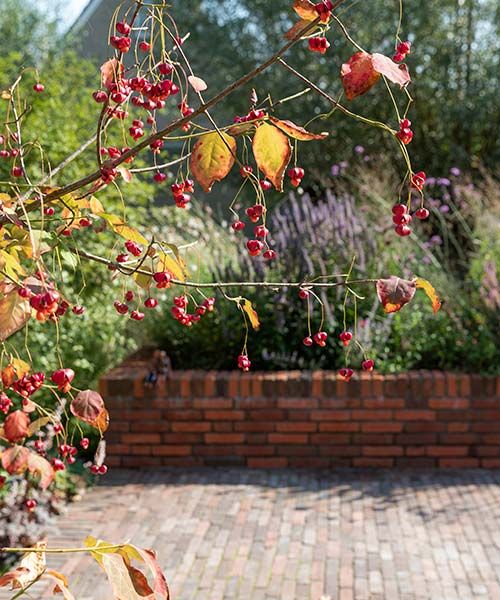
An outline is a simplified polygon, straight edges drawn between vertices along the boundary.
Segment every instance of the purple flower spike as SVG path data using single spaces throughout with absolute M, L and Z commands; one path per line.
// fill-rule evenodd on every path
M 451 167 L 449 171 L 452 176 L 457 177 L 461 175 L 461 170 L 457 167 Z

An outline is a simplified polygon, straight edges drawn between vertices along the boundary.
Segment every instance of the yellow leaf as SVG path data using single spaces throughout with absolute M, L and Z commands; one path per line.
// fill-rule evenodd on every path
M 314 3 L 309 0 L 295 0 L 294 3 L 293 8 L 300 18 L 308 21 L 312 21 L 318 17 L 318 13 L 316 12 Z
M 243 299 L 241 305 L 243 310 L 245 311 L 254 330 L 258 330 L 260 326 L 259 318 L 257 313 L 253 307 L 251 302 L 247 299 Z
M 146 238 L 135 229 L 126 224 L 126 223 L 122 218 L 113 214 L 101 213 L 98 215 L 105 220 L 110 226 L 112 230 L 125 239 L 130 240 L 142 245 L 147 246 L 148 242 Z
M 205 192 L 209 192 L 216 181 L 220 181 L 226 177 L 234 164 L 237 145 L 235 139 L 231 136 L 223 132 L 215 132 L 202 135 L 194 147 L 190 159 L 190 170 Z
M 283 191 L 283 181 L 285 170 L 290 160 L 292 151 L 290 143 L 287 137 L 282 131 L 267 123 L 262 123 L 255 133 L 252 146 L 254 155 L 259 168 L 264 174 L 266 178 L 270 180 L 278 191 Z
M 28 429 L 28 437 L 30 437 L 35 433 L 41 428 L 51 421 L 51 417 L 41 417 L 31 422 Z
M 437 294 L 435 289 L 432 284 L 428 281 L 424 279 L 420 278 L 416 278 L 415 280 L 416 288 L 423 289 L 431 301 L 434 313 L 437 313 L 441 307 L 441 303 L 440 299 Z
M 0 250 L 0 269 L 6 273 L 11 280 L 18 281 L 19 279 L 18 275 L 24 275 L 25 271 L 17 258 L 16 258 L 10 253 L 5 250 Z
M 31 314 L 31 309 L 29 301 L 20 297 L 15 286 L 0 282 L 0 341 L 4 341 L 10 336 L 22 328 L 30 318 Z
M 288 120 L 281 120 L 269 115 L 269 118 L 274 125 L 289 136 L 300 141 L 322 140 L 328 136 L 328 132 L 324 132 L 317 134 L 311 133 L 304 128 Z

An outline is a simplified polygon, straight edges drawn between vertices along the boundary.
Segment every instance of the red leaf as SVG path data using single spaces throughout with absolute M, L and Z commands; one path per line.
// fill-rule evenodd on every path
M 29 449 L 23 446 L 15 445 L 4 450 L 1 456 L 1 462 L 2 466 L 10 475 L 22 473 L 27 467 L 28 458 L 30 453 Z
M 20 441 L 28 435 L 30 420 L 29 416 L 21 410 L 16 410 L 7 416 L 4 423 L 4 434 L 6 439 L 11 442 L 16 442 Z
M 294 11 L 297 13 L 300 18 L 309 21 L 315 20 L 318 16 L 314 3 L 309 0 L 295 0 L 293 6 Z
M 101 396 L 97 392 L 90 390 L 85 390 L 78 393 L 76 397 L 71 401 L 70 408 L 73 415 L 85 422 L 92 424 L 98 419 L 100 415 L 105 409 L 104 401 Z
M 107 61 L 102 65 L 100 69 L 101 73 L 101 80 L 102 86 L 109 89 L 111 85 L 121 78 L 124 69 L 123 64 L 119 62 L 116 58 L 114 58 Z
M 54 471 L 50 463 L 46 459 L 39 455 L 32 452 L 30 452 L 27 458 L 27 467 L 30 472 L 37 474 L 40 478 L 39 484 L 42 489 L 46 489 L 52 482 L 54 478 Z
M 348 100 L 351 100 L 356 97 L 365 93 L 377 82 L 380 77 L 380 73 L 374 69 L 372 57 L 370 54 L 363 52 L 357 52 L 350 58 L 348 62 L 343 64 L 341 70 L 341 77 L 343 86 Z
M 413 281 L 405 280 L 392 275 L 389 279 L 379 279 L 376 284 L 377 294 L 379 299 L 383 306 L 385 312 L 390 313 L 399 311 L 406 303 L 412 300 L 416 290 L 416 283 Z
M 407 66 L 403 64 L 400 65 L 392 61 L 390 58 L 378 53 L 374 53 L 372 56 L 372 62 L 374 70 L 384 76 L 392 82 L 397 84 L 403 87 L 409 84 L 411 80 Z

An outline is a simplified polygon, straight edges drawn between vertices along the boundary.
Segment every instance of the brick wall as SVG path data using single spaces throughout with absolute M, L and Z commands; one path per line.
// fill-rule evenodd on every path
M 251 467 L 330 467 L 343 466 L 366 467 L 500 467 L 500 378 L 474 376 L 425 371 L 393 375 L 364 374 L 348 383 L 340 381 L 333 372 L 294 372 L 260 373 L 176 371 L 169 380 L 160 379 L 153 389 L 145 387 L 143 381 L 146 369 L 143 363 L 134 362 L 114 370 L 101 380 L 101 391 L 111 415 L 111 424 L 107 437 L 108 465 L 125 467 L 166 466 L 240 465 Z

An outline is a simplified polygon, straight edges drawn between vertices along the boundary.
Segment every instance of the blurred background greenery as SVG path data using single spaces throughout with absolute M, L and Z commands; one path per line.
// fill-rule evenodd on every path
M 500 372 L 500 283 L 500 197 L 495 169 L 499 156 L 500 105 L 498 101 L 500 8 L 496 0 L 414 0 L 406 3 L 401 37 L 411 39 L 414 49 L 408 61 L 414 80 L 411 89 L 415 101 L 410 114 L 415 136 L 410 148 L 416 170 L 424 169 L 431 179 L 427 194 L 431 218 L 408 239 L 397 239 L 389 222 L 403 167 L 390 138 L 337 114 L 312 126 L 331 134 L 325 142 L 300 145 L 299 163 L 308 170 L 303 189 L 270 200 L 271 241 L 281 257 L 272 267 L 245 257 L 244 236 L 236 236 L 229 227 L 227 208 L 237 181 L 231 178 L 208 196 L 200 194 L 189 212 L 173 208 L 168 185 L 153 184 L 149 176 L 122 186 L 129 221 L 154 230 L 171 243 L 197 242 L 186 254 L 191 277 L 206 281 L 218 278 L 269 280 L 343 272 L 356 254 L 355 274 L 365 277 L 418 276 L 431 280 L 445 301 L 442 311 L 434 317 L 426 298 L 421 296 L 395 316 L 383 316 L 372 289 L 362 290 L 367 299 L 358 303 L 360 337 L 381 371 L 423 368 L 436 368 L 475 372 Z M 63 275 L 67 297 L 88 307 L 83 318 L 69 314 L 61 323 L 60 349 L 63 362 L 76 370 L 80 387 L 91 383 L 134 349 L 147 344 L 167 349 L 175 368 L 233 368 L 244 338 L 241 315 L 233 304 L 217 296 L 217 310 L 188 331 L 171 318 L 169 299 L 140 325 L 116 314 L 112 305 L 125 292 L 122 281 L 110 282 L 110 273 L 96 264 L 75 265 L 69 253 L 62 253 Z M 8 85 L 22 66 L 38 65 L 47 92 L 35 97 L 25 127 L 31 138 L 38 138 L 54 166 L 93 134 L 99 109 L 90 96 L 99 85 L 102 39 L 94 49 L 88 35 L 82 52 L 80 30 L 64 35 L 51 15 L 24 0 L 0 0 L 0 89 Z M 216 91 L 278 48 L 293 17 L 289 0 L 241 0 L 238 5 L 228 0 L 207 0 L 197 3 L 179 3 L 174 12 L 182 32 L 192 34 L 185 46 L 196 72 Z M 248 292 L 261 317 L 261 331 L 250 334 L 249 351 L 255 369 L 342 367 L 344 354 L 335 339 L 342 326 L 342 293 L 323 294 L 330 340 L 326 349 L 305 349 L 300 341 L 306 334 L 305 304 L 293 294 Z M 370 50 L 392 54 L 398 17 L 398 2 L 347 2 L 342 18 L 359 43 Z M 302 43 L 290 53 L 289 62 L 335 96 L 340 93 L 339 68 L 352 52 L 335 25 L 329 35 L 332 46 L 324 58 L 310 53 Z M 37 367 L 50 370 L 56 362 L 56 330 L 36 324 L 30 330 L 30 348 Z M 277 66 L 253 83 L 262 99 L 271 91 L 274 100 L 298 92 L 304 87 Z M 392 108 L 382 85 L 352 103 L 353 111 L 390 121 Z M 308 94 L 281 107 L 279 116 L 303 123 L 304 115 L 318 117 L 330 109 L 321 99 Z M 230 97 L 213 112 L 221 124 L 247 112 L 250 87 Z M 81 232 L 88 250 L 112 257 L 112 240 L 106 233 Z M 92 147 L 64 171 L 64 182 L 82 175 L 96 166 Z M 120 211 L 124 200 L 112 185 L 98 196 L 109 212 Z M 24 334 L 17 334 L 12 343 L 24 354 Z M 0 163 L 0 178 L 5 179 L 7 166 Z M 319 313 L 314 311 L 314 325 L 319 325 Z

